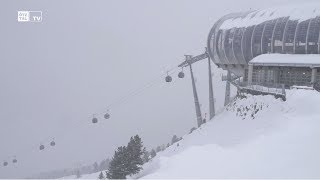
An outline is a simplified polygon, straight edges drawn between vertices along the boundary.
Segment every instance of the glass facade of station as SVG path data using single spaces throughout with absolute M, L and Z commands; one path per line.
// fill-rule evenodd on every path
M 252 82 L 269 87 L 271 87 L 277 85 L 284 84 L 286 88 L 290 88 L 289 87 L 294 85 L 301 86 L 310 86 L 311 84 L 311 75 L 312 77 L 311 69 L 307 67 L 265 67 L 257 66 L 253 68 L 252 81 Z M 320 74 L 318 74 L 315 80 L 315 81 L 319 81 L 320 79 Z M 320 72 L 319 70 L 316 71 Z

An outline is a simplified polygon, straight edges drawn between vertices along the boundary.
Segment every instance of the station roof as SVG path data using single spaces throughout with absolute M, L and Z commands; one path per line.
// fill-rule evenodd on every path
M 285 17 L 289 17 L 289 20 L 296 20 L 299 22 L 301 22 L 309 19 L 314 18 L 320 15 L 320 2 L 316 2 L 308 3 L 304 2 L 302 3 L 294 3 L 284 6 L 277 7 L 260 10 L 255 10 L 238 17 L 232 18 L 225 21 L 223 23 L 220 27 L 220 29 L 231 29 L 237 27 L 235 28 L 247 27 L 260 24 L 261 23 L 279 18 Z
M 263 54 L 256 57 L 249 62 L 249 66 L 251 64 L 255 66 L 278 66 L 297 67 L 320 67 L 320 54 Z

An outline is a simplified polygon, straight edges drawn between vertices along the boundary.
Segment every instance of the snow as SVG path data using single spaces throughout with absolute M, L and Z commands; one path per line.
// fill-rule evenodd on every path
M 320 15 L 320 4 L 319 2 L 315 3 L 305 3 L 305 2 L 302 4 L 295 4 L 279 7 L 274 8 L 270 8 L 263 10 L 258 10 L 251 12 L 246 16 L 244 18 L 240 17 L 233 19 L 229 19 L 224 22 L 220 27 L 220 29 L 230 29 L 234 27 L 240 28 L 241 27 L 247 27 L 259 24 L 269 20 L 271 20 L 283 17 L 289 17 L 290 20 L 297 20 L 300 22 L 304 21 L 311 18 L 314 18 Z
M 249 64 L 260 65 L 267 65 L 286 66 L 290 66 L 309 67 L 320 67 L 320 55 L 318 54 L 263 54 L 256 57 L 249 62 Z
M 312 87 L 305 86 L 301 86 L 293 85 L 295 86 L 291 86 L 290 89 L 301 89 L 310 90 L 314 90 L 314 88 Z
M 320 107 L 315 105 L 320 102 L 320 93 L 316 91 L 310 90 L 293 89 L 287 91 L 287 101 L 283 101 L 272 96 L 256 96 L 248 95 L 247 98 L 237 99 L 227 107 L 212 120 L 195 131 L 191 134 L 184 136 L 182 140 L 168 148 L 164 151 L 160 153 L 150 162 L 144 165 L 144 170 L 136 176 L 148 179 L 159 178 L 164 179 L 189 178 L 320 178 L 320 173 L 319 169 L 320 165 L 320 142 L 318 139 L 320 136 Z
M 80 179 L 98 179 L 100 172 L 96 172 L 98 173 L 86 174 L 81 175 Z M 76 176 L 77 175 L 71 175 L 73 176 L 67 176 L 59 179 L 77 179 Z M 103 172 L 104 176 L 106 176 L 105 172 Z

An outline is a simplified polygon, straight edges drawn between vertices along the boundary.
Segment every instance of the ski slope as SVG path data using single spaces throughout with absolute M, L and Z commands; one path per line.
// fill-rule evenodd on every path
M 320 178 L 320 143 L 319 139 L 320 135 L 320 93 L 312 90 L 287 90 L 287 102 L 276 99 L 272 96 L 255 96 L 249 95 L 245 98 L 239 98 L 234 101 L 213 119 L 189 135 L 185 135 L 181 141 L 172 145 L 164 151 L 160 153 L 150 162 L 144 165 L 144 170 L 135 177 L 148 179 L 159 178 L 163 179 L 170 178 L 285 178 Z
M 82 176 L 78 179 L 98 179 L 100 172 L 96 172 L 98 173 L 86 174 L 80 175 Z M 60 178 L 58 179 L 77 179 L 76 175 L 70 175 L 72 176 L 68 176 Z M 106 176 L 106 174 L 103 170 L 103 175 Z

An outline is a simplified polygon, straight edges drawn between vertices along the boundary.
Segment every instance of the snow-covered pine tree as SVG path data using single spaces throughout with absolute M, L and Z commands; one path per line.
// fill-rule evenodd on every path
M 197 129 L 194 127 L 193 126 L 190 130 L 189 134 L 190 134 L 195 130 Z
M 93 173 L 95 173 L 99 171 L 99 166 L 97 162 L 96 161 L 93 165 Z
M 161 151 L 164 151 L 166 149 L 166 145 L 164 143 L 161 147 Z
M 156 151 L 153 149 L 152 149 L 150 154 L 152 159 L 153 158 L 156 156 Z
M 142 166 L 144 162 L 142 157 L 144 153 L 143 152 L 143 143 L 141 139 L 138 135 L 135 136 L 130 138 L 130 142 L 129 142 L 127 147 L 128 151 L 128 157 L 129 163 L 128 167 L 129 175 L 132 175 L 137 173 L 142 169 L 141 165 Z
M 101 161 L 99 165 L 99 171 L 103 171 L 108 169 L 110 163 L 110 159 L 108 158 L 106 159 Z
M 172 138 L 171 144 L 173 144 L 179 141 L 179 139 L 178 138 L 175 134 Z
M 98 178 L 100 179 L 104 179 L 105 178 L 102 171 L 101 171 Z
M 150 154 L 146 149 L 145 147 L 143 150 L 143 162 L 146 163 L 150 160 Z
M 119 147 L 118 147 L 117 151 L 115 151 L 115 153 L 110 163 L 110 165 L 107 171 L 107 178 L 110 179 L 125 179 L 127 174 L 129 174 L 128 167 L 129 163 L 128 165 L 128 152 L 127 147 L 123 146 Z
M 161 151 L 161 146 L 157 146 L 156 151 L 157 153 Z

